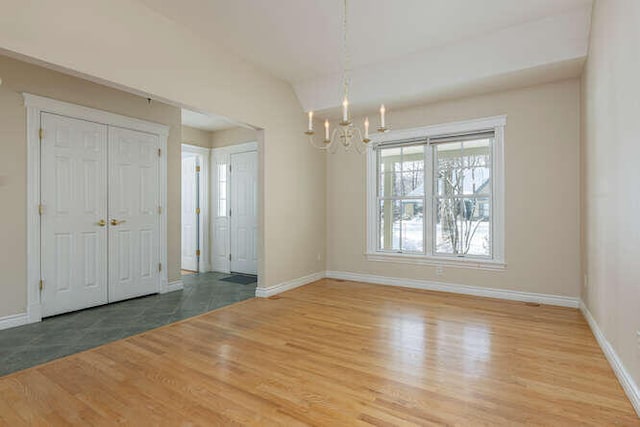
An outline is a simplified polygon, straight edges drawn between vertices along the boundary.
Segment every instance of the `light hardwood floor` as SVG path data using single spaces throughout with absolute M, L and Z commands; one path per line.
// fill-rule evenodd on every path
M 640 425 L 639 421 L 580 313 L 574 309 L 544 306 L 534 307 L 521 303 L 331 280 L 323 280 L 270 299 L 254 299 L 30 369 L 0 379 L 0 424 L 14 426 L 27 424 L 78 425 L 190 425 L 256 424 L 313 425 L 502 425 L 527 424 L 558 426 L 573 425 Z

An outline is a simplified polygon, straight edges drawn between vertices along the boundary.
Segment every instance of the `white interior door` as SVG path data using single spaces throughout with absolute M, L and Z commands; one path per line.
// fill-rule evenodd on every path
M 159 259 L 159 139 L 156 135 L 115 127 L 109 127 L 109 193 L 108 197 L 109 211 L 109 301 L 111 302 L 156 292 L 160 289 Z
M 230 186 L 231 218 L 231 261 L 230 265 L 231 271 L 249 274 L 257 274 L 257 168 L 258 164 L 256 151 L 231 154 L 231 181 Z
M 44 134 L 41 145 L 41 203 L 43 207 L 41 225 L 41 273 L 44 283 L 41 296 L 43 317 L 108 303 L 107 281 L 107 126 L 86 121 L 45 113 L 41 114 L 41 124 Z
M 182 204 L 181 221 L 182 225 L 181 242 L 181 258 L 182 256 L 181 266 L 183 270 L 197 271 L 197 261 L 196 257 L 197 245 L 196 239 L 197 235 L 197 217 L 196 212 L 197 204 L 196 181 L 196 174 L 197 156 L 191 153 L 183 153 L 182 162 Z

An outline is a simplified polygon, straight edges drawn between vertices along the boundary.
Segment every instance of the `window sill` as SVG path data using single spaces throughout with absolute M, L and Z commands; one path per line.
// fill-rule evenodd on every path
M 400 254 L 384 253 L 375 252 L 375 253 L 365 253 L 367 261 L 382 262 L 388 262 L 406 264 L 434 266 L 449 266 L 459 268 L 465 268 L 482 270 L 497 271 L 506 270 L 507 265 L 504 262 L 495 260 L 486 260 L 470 258 L 457 258 L 434 256 L 427 256 Z

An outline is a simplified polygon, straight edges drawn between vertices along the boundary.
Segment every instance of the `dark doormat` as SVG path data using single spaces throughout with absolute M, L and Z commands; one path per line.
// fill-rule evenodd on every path
M 251 275 L 247 275 L 233 274 L 233 275 L 220 279 L 222 281 L 236 283 L 245 285 L 257 282 L 257 276 Z

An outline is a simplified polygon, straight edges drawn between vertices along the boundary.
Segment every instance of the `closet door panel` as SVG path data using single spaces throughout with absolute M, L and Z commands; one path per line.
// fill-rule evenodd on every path
M 41 251 L 43 287 L 41 296 L 43 317 L 107 303 L 107 226 L 99 221 L 107 219 L 107 127 L 100 124 L 42 112 L 41 124 L 44 134 L 41 144 L 41 202 L 43 206 L 41 227 Z
M 159 141 L 156 135 L 115 127 L 109 127 L 109 283 L 109 301 L 115 301 L 158 292 L 159 288 L 159 160 L 158 153 Z

